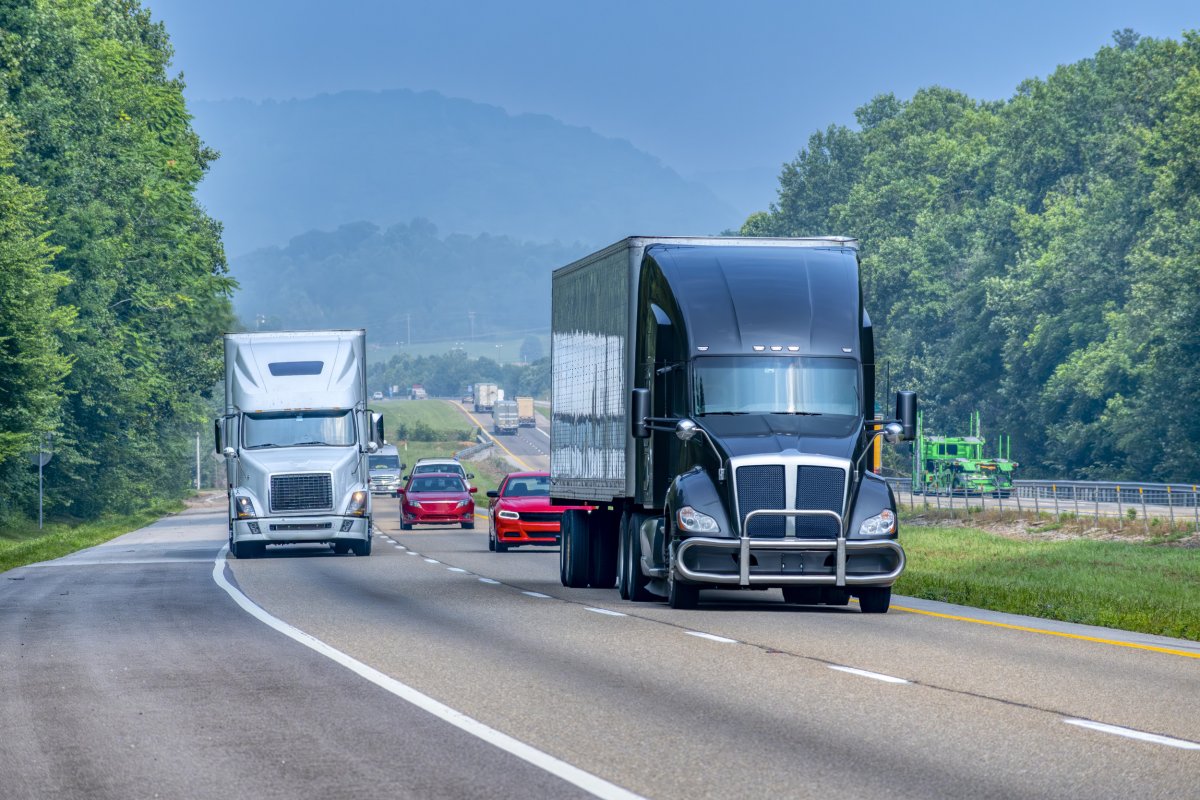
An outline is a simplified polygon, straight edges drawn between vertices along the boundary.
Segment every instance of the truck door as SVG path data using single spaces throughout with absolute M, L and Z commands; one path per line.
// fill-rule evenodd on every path
M 686 414 L 686 365 L 682 360 L 678 340 L 679 331 L 662 309 L 657 304 L 650 304 L 650 313 L 646 322 L 646 342 L 645 384 L 651 391 L 652 416 L 663 418 L 673 418 Z M 650 439 L 645 440 L 645 478 L 643 503 L 662 509 L 667 490 L 676 472 L 681 444 L 672 431 L 654 431 Z

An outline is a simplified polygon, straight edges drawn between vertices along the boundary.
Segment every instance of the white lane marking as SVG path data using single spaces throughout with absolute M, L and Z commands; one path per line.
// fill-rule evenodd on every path
M 1063 721 L 1068 724 L 1142 741 L 1190 750 L 1200 750 L 1200 743 L 1140 731 L 1133 729 L 1077 718 L 1064 718 Z
M 397 545 L 393 545 L 395 549 L 403 549 L 401 546 Z
M 545 594 L 529 591 L 523 591 L 522 594 L 532 597 L 542 599 L 550 599 L 550 596 Z
M 411 550 L 405 551 L 407 552 L 405 553 L 409 555 L 417 556 L 420 554 L 416 552 Z
M 905 679 L 850 667 L 835 665 L 827 665 L 831 669 L 884 682 L 896 684 L 906 684 L 910 682 Z
M 692 631 L 686 631 L 687 634 L 697 637 L 702 638 L 721 643 L 738 643 L 737 640 L 702 632 Z
M 549 440 L 550 438 L 550 434 L 539 427 L 534 429 L 535 430 L 543 435 Z
M 498 581 L 493 579 L 480 577 L 478 580 L 483 583 L 495 585 L 499 585 L 501 583 Z
M 425 558 L 424 560 L 428 563 L 435 564 L 442 563 L 437 560 L 429 558 Z
M 467 570 L 461 568 L 455 567 L 447 567 L 448 571 L 456 572 L 461 573 L 467 573 Z
M 644 798 L 516 739 L 450 707 L 336 649 L 317 638 L 269 614 L 234 587 L 224 576 L 225 556 L 229 549 L 225 545 L 217 555 L 212 574 L 214 580 L 242 609 L 270 627 L 348 669 L 403 700 L 472 735 L 599 798 L 607 800 L 644 800 Z
M 620 617 L 628 616 L 623 613 L 601 608 L 589 607 L 585 607 L 585 610 L 599 614 Z

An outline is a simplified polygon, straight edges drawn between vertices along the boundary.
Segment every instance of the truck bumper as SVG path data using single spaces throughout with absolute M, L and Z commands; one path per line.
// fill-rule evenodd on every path
M 891 586 L 903 571 L 905 564 L 905 552 L 896 540 L 807 539 L 725 538 L 691 537 L 677 544 L 675 566 L 679 577 L 690 582 L 744 587 L 759 586 L 819 585 L 832 586 Z
M 336 516 L 264 517 L 245 520 L 236 520 L 233 524 L 233 540 L 239 542 L 257 542 L 265 544 L 320 542 L 330 542 L 336 540 L 366 540 L 370 535 L 368 518 Z

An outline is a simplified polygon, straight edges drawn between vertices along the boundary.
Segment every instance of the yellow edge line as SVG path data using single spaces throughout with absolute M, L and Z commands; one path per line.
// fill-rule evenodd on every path
M 1179 650 L 1155 646 L 1087 636 L 979 619 L 900 606 L 892 605 L 891 609 L 922 615 L 989 626 L 1104 644 L 1120 647 L 1145 650 L 1161 653 L 1200 659 L 1200 653 Z
M 479 427 L 481 432 L 527 471 L 534 471 L 533 468 L 509 450 L 495 437 L 486 431 L 485 426 L 469 411 L 459 405 L 455 406 L 467 416 Z M 445 402 L 455 405 L 450 400 Z

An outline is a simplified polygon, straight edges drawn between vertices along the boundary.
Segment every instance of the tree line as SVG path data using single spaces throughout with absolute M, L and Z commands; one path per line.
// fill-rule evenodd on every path
M 548 399 L 550 391 L 550 358 L 543 357 L 528 364 L 501 364 L 489 358 L 471 358 L 461 351 L 453 351 L 441 355 L 415 356 L 401 353 L 386 361 L 369 364 L 367 378 L 369 387 L 399 386 L 401 396 L 406 396 L 412 384 L 421 384 L 430 397 L 459 397 L 467 385 L 482 382 L 496 383 L 510 400 L 520 395 Z
M 217 154 L 203 145 L 191 127 L 180 78 L 167 76 L 172 52 L 166 32 L 136 0 L 11 0 L 0 4 L 0 518 L 23 516 L 37 507 L 36 472 L 27 456 L 49 437 L 55 455 L 46 468 L 49 506 L 67 517 L 90 518 L 109 511 L 127 512 L 187 487 L 195 431 L 208 431 L 210 393 L 221 373 L 220 333 L 234 326 L 230 301 L 235 285 L 227 273 L 219 226 L 194 201 L 195 187 Z
M 777 203 L 745 220 L 742 235 L 850 234 L 861 240 L 865 302 L 876 326 L 878 359 L 890 365 L 892 387 L 919 390 L 929 429 L 947 434 L 964 430 L 970 410 L 982 410 L 985 434 L 1011 433 L 1014 457 L 1028 468 L 1026 475 L 1191 482 L 1200 473 L 1200 207 L 1200 33 L 1186 33 L 1181 41 L 1147 39 L 1126 29 L 1092 57 L 1060 68 L 1047 78 L 1026 80 L 1006 101 L 984 102 L 941 87 L 924 88 L 907 101 L 880 95 L 856 111 L 857 128 L 833 125 L 817 132 L 781 173 Z

